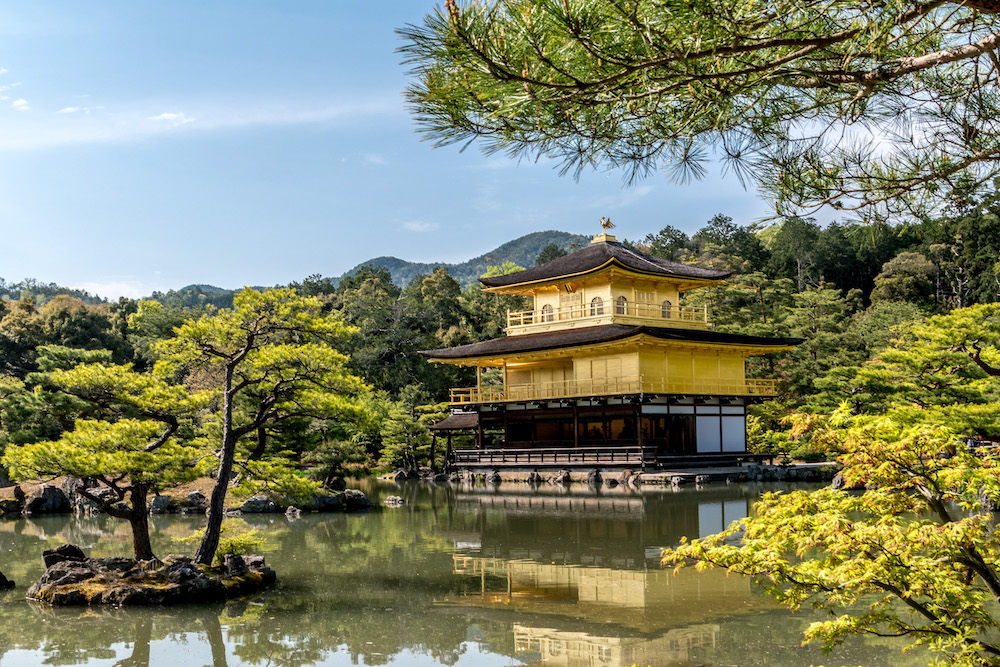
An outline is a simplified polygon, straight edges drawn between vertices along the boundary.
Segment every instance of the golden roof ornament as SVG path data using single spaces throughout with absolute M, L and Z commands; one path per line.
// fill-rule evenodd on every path
M 615 227 L 615 226 L 609 217 L 602 216 L 600 222 L 603 232 L 592 239 L 591 243 L 597 243 L 601 242 L 616 241 L 616 238 L 607 231 Z

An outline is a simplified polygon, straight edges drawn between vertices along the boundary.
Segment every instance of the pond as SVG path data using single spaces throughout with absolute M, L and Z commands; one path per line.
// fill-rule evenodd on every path
M 360 515 L 307 515 L 295 520 L 279 515 L 249 515 L 237 520 L 263 533 L 262 551 L 279 575 L 278 585 L 262 595 L 218 606 L 141 610 L 77 610 L 41 608 L 23 600 L 27 584 L 42 574 L 40 552 L 68 540 L 94 556 L 129 555 L 130 541 L 126 526 L 107 517 L 60 517 L 0 521 L 0 570 L 18 583 L 17 589 L 0 597 L 0 667 L 47 665 L 193 666 L 278 665 L 458 665 L 462 666 L 537 665 L 576 667 L 735 665 L 926 665 L 916 654 L 900 655 L 897 644 L 886 640 L 856 640 L 829 657 L 814 647 L 800 647 L 802 629 L 814 618 L 779 609 L 747 580 L 717 572 L 673 571 L 659 567 L 659 548 L 676 544 L 682 536 L 705 536 L 746 515 L 757 494 L 778 485 L 737 485 L 643 491 L 579 488 L 507 486 L 499 490 L 410 483 L 402 486 L 362 479 L 356 483 L 378 504 L 387 494 L 404 496 L 404 506 Z M 194 545 L 181 541 L 202 525 L 197 517 L 152 517 L 156 553 L 193 552 Z

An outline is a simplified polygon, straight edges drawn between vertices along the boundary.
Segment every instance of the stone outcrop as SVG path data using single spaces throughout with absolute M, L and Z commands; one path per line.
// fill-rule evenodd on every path
M 393 495 L 384 498 L 383 502 L 386 506 L 395 508 L 404 505 L 405 501 L 402 497 Z
M 23 513 L 27 515 L 42 515 L 68 513 L 70 509 L 70 503 L 65 493 L 58 487 L 48 484 L 43 484 L 34 491 L 25 499 Z
M 0 591 L 8 590 L 15 587 L 15 582 L 6 578 L 1 571 L 0 574 Z
M 156 495 L 150 501 L 148 510 L 150 514 L 165 514 L 171 511 L 171 503 L 170 498 L 164 495 Z
M 348 512 L 369 510 L 374 507 L 373 503 L 369 500 L 365 494 L 359 490 L 353 489 L 348 489 L 338 496 L 342 499 L 344 511 Z
M 82 605 L 144 606 L 218 602 L 242 594 L 260 590 L 274 583 L 276 576 L 260 556 L 227 556 L 222 568 L 203 568 L 180 556 L 169 556 L 163 561 L 138 561 L 127 558 L 87 558 L 79 548 L 72 545 L 63 545 L 43 553 L 46 572 L 28 590 L 26 598 L 59 606 Z
M 258 495 L 248 499 L 238 508 L 245 514 L 275 513 L 280 510 L 279 506 L 272 500 L 266 496 Z
M 639 475 L 634 471 L 630 469 L 625 469 L 620 476 L 619 482 L 624 486 L 632 485 L 637 488 L 639 485 Z
M 342 494 L 322 494 L 313 497 L 310 502 L 302 508 L 305 511 L 311 511 L 323 513 L 344 511 L 344 506 Z
M 554 477 L 549 480 L 553 483 L 558 484 L 569 485 L 572 481 L 572 477 L 570 471 L 564 469 L 557 472 Z
M 587 478 L 587 483 L 594 486 L 598 486 L 603 484 L 603 478 L 599 469 L 594 469 L 589 472 Z

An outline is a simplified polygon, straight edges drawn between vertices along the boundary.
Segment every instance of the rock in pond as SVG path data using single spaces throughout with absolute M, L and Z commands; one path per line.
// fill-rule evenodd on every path
M 25 515 L 60 514 L 69 512 L 71 508 L 70 503 L 65 493 L 57 487 L 49 484 L 44 484 L 39 487 L 26 498 L 23 511 Z
M 371 509 L 375 506 L 373 504 L 362 491 L 354 489 L 346 489 L 340 496 L 344 505 L 344 511 L 351 512 Z
M 11 589 L 15 587 L 15 582 L 6 578 L 1 571 L 0 573 L 0 591 L 7 590 Z
M 258 495 L 248 499 L 238 508 L 245 514 L 270 513 L 274 513 L 279 511 L 279 506 L 272 500 L 266 496 Z
M 401 496 L 392 495 L 385 498 L 383 502 L 386 506 L 391 507 L 400 507 L 406 502 Z
M 161 561 L 138 561 L 126 558 L 78 558 L 83 552 L 72 544 L 46 551 L 46 572 L 28 590 L 26 598 L 58 606 L 83 605 L 143 606 L 218 602 L 242 594 L 260 590 L 274 583 L 276 576 L 273 570 L 267 567 L 262 556 L 227 556 L 223 568 L 208 568 L 193 564 L 189 558 L 172 555 Z
M 171 509 L 171 505 L 170 498 L 164 495 L 155 495 L 150 502 L 148 510 L 150 514 L 163 514 L 168 513 Z
M 320 494 L 312 498 L 309 504 L 303 507 L 303 509 L 322 513 L 343 511 L 344 509 L 342 494 Z

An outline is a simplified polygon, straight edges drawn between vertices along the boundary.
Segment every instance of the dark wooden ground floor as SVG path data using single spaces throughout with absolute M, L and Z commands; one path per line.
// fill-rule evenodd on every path
M 746 453 L 745 414 L 747 399 L 743 397 L 698 397 L 637 395 L 605 397 L 547 402 L 506 403 L 475 406 L 441 423 L 440 429 L 471 431 L 476 434 L 476 448 L 453 451 L 452 463 L 459 467 L 551 468 L 562 467 L 607 467 L 651 469 L 680 465 L 726 465 L 762 458 Z

